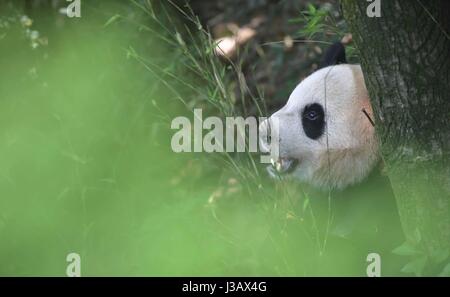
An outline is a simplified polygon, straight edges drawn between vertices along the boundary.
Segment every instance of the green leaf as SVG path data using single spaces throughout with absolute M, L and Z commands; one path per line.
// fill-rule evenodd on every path
M 314 5 L 310 3 L 309 5 L 308 3 L 308 11 L 312 14 L 314 14 L 316 11 L 316 9 Z
M 427 258 L 426 256 L 422 256 L 406 264 L 401 270 L 402 272 L 407 273 L 413 273 L 417 276 L 421 276 L 425 267 L 427 262 Z
M 438 249 L 440 250 L 433 251 L 430 256 L 431 260 L 436 263 L 438 264 L 444 262 L 449 256 L 449 249 Z
M 177 41 L 181 46 L 185 46 L 185 43 L 182 37 L 181 38 L 181 34 L 177 31 L 175 33 L 175 37 Z
M 421 239 L 421 234 L 419 230 L 420 229 L 415 229 L 414 234 L 413 232 L 413 237 L 414 243 L 418 243 L 417 244 L 421 242 L 422 238 Z
M 397 255 L 404 256 L 411 256 L 421 254 L 421 251 L 417 249 L 412 245 L 408 242 L 404 242 L 402 245 L 394 249 L 392 252 L 393 253 Z
M 117 14 L 108 19 L 108 21 L 102 26 L 105 27 L 106 27 L 110 25 L 116 21 L 121 18 L 121 16 Z
M 129 47 L 126 52 L 126 55 L 127 59 L 132 58 L 136 58 L 138 57 L 137 53 L 132 46 L 129 46 Z
M 309 197 L 306 197 L 303 202 L 303 211 L 305 211 L 309 204 Z
M 439 276 L 446 277 L 450 277 L 450 263 L 448 263 L 444 268 L 440 274 L 439 275 Z

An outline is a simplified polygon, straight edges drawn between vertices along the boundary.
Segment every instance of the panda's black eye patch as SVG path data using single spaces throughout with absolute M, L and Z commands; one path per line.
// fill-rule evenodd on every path
M 307 136 L 312 139 L 317 139 L 323 134 L 324 130 L 325 123 L 324 118 L 324 112 L 323 107 L 319 104 L 315 103 L 310 105 L 305 106 L 302 112 L 302 123 L 303 129 L 306 135 Z

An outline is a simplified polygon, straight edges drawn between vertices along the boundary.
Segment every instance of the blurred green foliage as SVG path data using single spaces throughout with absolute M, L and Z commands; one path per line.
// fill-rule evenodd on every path
M 226 155 L 174 154 L 170 148 L 170 120 L 179 115 L 191 116 L 192 107 L 204 107 L 210 114 L 227 115 L 237 114 L 228 86 L 227 73 L 239 74 L 239 65 L 228 66 L 216 59 L 212 50 L 213 42 L 208 33 L 188 11 L 171 6 L 150 6 L 148 1 L 83 1 L 81 19 L 70 19 L 50 9 L 35 10 L 28 16 L 33 23 L 24 25 L 21 19 L 24 14 L 20 7 L 9 6 L 9 10 L 2 10 L 1 21 L 9 24 L 0 28 L 0 50 L 2 79 L 0 83 L 0 275 L 65 275 L 67 253 L 75 252 L 81 255 L 81 275 L 366 275 L 366 255 L 374 249 L 387 259 L 391 256 L 392 239 L 399 234 L 381 235 L 379 242 L 370 237 L 376 231 L 377 223 L 372 220 L 392 206 L 358 198 L 362 193 L 354 192 L 353 199 L 345 200 L 337 194 L 320 193 L 293 182 L 268 180 L 261 165 L 254 163 L 255 155 Z M 383 265 L 383 274 L 399 274 L 396 261 Z M 27 29 L 37 31 L 44 40 L 34 47 Z M 255 96 L 255 104 L 264 104 L 263 96 Z

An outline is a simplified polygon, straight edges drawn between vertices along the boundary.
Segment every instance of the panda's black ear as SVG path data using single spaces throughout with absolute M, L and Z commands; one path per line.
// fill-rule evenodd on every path
M 329 66 L 339 64 L 343 64 L 347 63 L 345 51 L 345 48 L 342 42 L 335 42 L 326 51 L 323 59 L 319 66 L 319 69 Z

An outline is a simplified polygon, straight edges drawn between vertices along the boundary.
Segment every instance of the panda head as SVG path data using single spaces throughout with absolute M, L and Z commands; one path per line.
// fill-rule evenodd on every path
M 379 159 L 378 150 L 378 144 L 371 120 L 372 112 L 360 65 L 341 64 L 320 69 L 302 81 L 294 90 L 290 96 L 287 104 L 260 125 L 260 143 L 262 152 L 269 152 L 271 145 L 268 136 L 277 134 L 279 159 L 274 161 L 276 169 L 270 166 L 269 171 L 273 177 L 282 174 L 296 178 L 319 188 L 328 189 L 341 189 L 361 181 L 369 174 Z

